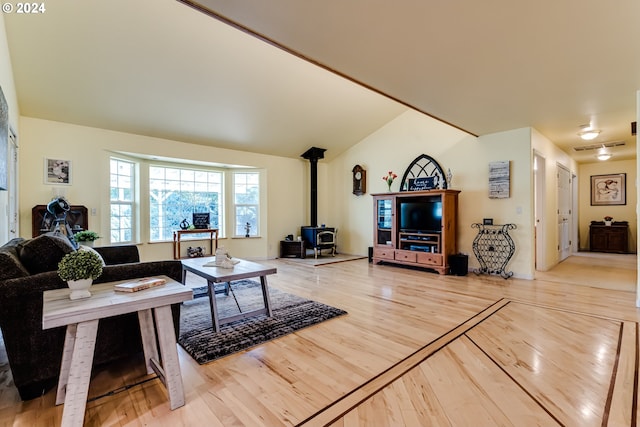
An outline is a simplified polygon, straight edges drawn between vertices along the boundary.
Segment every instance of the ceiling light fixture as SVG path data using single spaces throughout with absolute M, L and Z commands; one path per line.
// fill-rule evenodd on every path
M 586 124 L 588 125 L 581 125 L 580 127 L 581 131 L 577 134 L 584 140 L 592 140 L 596 138 L 600 133 L 602 131 L 592 128 L 591 124 Z
M 605 161 L 611 158 L 612 154 L 608 152 L 604 146 L 598 151 L 598 154 L 596 155 L 597 159 L 601 161 Z

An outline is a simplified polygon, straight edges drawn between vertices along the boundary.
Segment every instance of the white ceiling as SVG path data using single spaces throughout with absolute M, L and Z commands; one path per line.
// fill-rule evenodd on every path
M 228 148 L 295 157 L 313 145 L 328 149 L 326 158 L 334 157 L 404 111 L 407 105 L 476 135 L 532 126 L 579 161 L 594 161 L 593 152 L 577 153 L 571 147 L 624 140 L 625 146 L 612 148 L 614 159 L 635 158 L 635 139 L 630 132 L 630 122 L 636 120 L 636 92 L 640 87 L 640 24 L 640 1 L 618 0 L 614 3 L 599 0 L 477 1 L 396 0 L 392 2 L 361 0 L 312 2 L 295 0 L 199 0 L 199 4 L 218 17 L 246 30 L 242 32 L 174 0 L 115 0 L 100 2 L 60 0 L 46 3 L 47 11 L 39 16 L 4 14 L 21 114 L 30 116 Z M 597 140 L 585 143 L 576 136 L 580 125 L 591 122 L 603 131 Z M 278 45 L 392 98 L 387 98 L 272 46 Z M 248 35 L 252 31 L 271 43 Z

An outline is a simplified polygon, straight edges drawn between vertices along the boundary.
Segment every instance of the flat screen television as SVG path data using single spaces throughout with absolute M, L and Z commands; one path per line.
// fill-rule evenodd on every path
M 442 203 L 440 199 L 426 199 L 418 201 L 411 201 L 401 202 L 400 207 L 400 230 L 404 232 L 441 232 L 442 226 Z

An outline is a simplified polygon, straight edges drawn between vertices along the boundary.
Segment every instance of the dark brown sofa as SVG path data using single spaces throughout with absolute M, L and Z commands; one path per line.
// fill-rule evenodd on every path
M 60 279 L 57 273 L 57 264 L 64 254 L 75 249 L 64 236 L 45 235 L 32 239 L 16 238 L 0 247 L 0 326 L 14 382 L 22 399 L 27 400 L 40 396 L 55 385 L 59 374 L 65 331 L 65 327 L 42 330 L 42 291 L 67 287 L 66 283 Z M 160 275 L 164 275 L 181 282 L 181 262 L 176 260 L 149 262 L 140 262 L 138 250 L 135 245 L 95 247 L 105 261 L 102 275 L 93 282 L 98 283 Z M 99 365 L 142 352 L 139 324 L 136 313 L 102 319 L 99 323 L 93 366 Z M 176 335 L 179 330 L 180 304 L 172 307 Z

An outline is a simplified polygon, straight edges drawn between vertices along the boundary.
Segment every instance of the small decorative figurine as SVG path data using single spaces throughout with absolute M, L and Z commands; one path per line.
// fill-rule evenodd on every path
M 188 229 L 190 225 L 186 218 L 182 220 L 179 225 L 182 230 L 186 230 Z
M 248 221 L 245 225 L 245 237 L 250 237 L 250 233 L 251 225 Z

